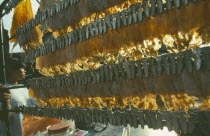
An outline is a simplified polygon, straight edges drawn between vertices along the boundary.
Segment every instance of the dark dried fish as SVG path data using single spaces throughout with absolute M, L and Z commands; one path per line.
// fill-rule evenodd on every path
M 150 1 L 144 0 L 143 1 L 144 14 L 146 17 L 150 17 L 150 11 L 148 5 L 149 3 L 148 2 Z
M 104 33 L 103 32 L 102 22 L 100 18 L 97 22 L 98 24 L 99 35 L 100 34 Z
M 93 22 L 94 34 L 97 35 L 99 34 L 98 26 L 96 21 Z
M 115 30 L 117 26 L 117 19 L 115 14 L 111 16 L 112 20 L 111 25 L 112 23 L 112 28 Z
M 193 52 L 194 63 L 195 67 L 196 70 L 200 70 L 201 66 L 201 60 L 202 62 L 201 57 L 201 49 L 200 48 L 196 48 Z
M 181 74 L 184 67 L 184 55 L 182 52 L 177 54 L 178 55 L 177 58 L 177 73 L 180 74 Z
M 137 69 L 138 77 L 141 78 L 142 78 L 143 70 L 142 69 L 142 65 L 140 60 L 138 60 L 136 61 Z
M 193 56 L 191 51 L 186 51 L 184 55 L 185 55 L 184 58 L 185 66 L 188 72 L 192 72 L 192 56 Z
M 166 0 L 166 6 L 167 10 L 171 10 L 172 9 L 171 0 Z
M 110 15 L 106 15 L 108 16 L 104 16 L 106 17 L 104 18 L 107 25 L 110 30 L 112 30 L 113 29 L 111 23 L 111 19 Z
M 124 9 L 121 13 L 123 25 L 126 26 L 127 25 L 126 16 L 126 11 Z
M 180 6 L 180 0 L 173 0 L 173 2 L 175 6 L 175 7 L 179 8 Z
M 131 75 L 129 67 L 129 63 L 127 62 L 123 62 L 123 66 L 126 72 L 128 78 L 131 79 Z
M 156 57 L 156 61 L 157 71 L 157 76 L 161 76 L 162 74 L 162 68 L 163 70 L 162 65 L 162 58 L 160 57 Z
M 118 64 L 118 68 L 120 71 L 120 78 L 121 76 L 124 80 L 126 76 L 126 75 L 125 71 L 123 67 L 123 64 L 121 63 Z
M 150 6 L 151 4 L 150 11 L 150 15 L 153 16 L 155 15 L 155 11 L 156 5 L 155 4 L 155 0 L 150 0 Z
M 142 7 L 140 4 L 136 4 L 137 8 L 137 17 L 138 21 L 142 21 L 143 20 L 143 16 Z
M 132 24 L 132 16 L 131 9 L 127 9 L 126 11 L 127 17 L 127 24 Z
M 182 4 L 185 6 L 189 4 L 187 3 L 190 1 L 186 0 L 182 0 Z
M 170 54 L 168 54 L 169 59 L 170 63 L 170 70 L 171 72 L 170 73 L 174 75 L 176 74 L 176 68 L 177 70 L 176 63 L 176 59 L 175 61 L 176 54 L 172 53 Z
M 170 75 L 170 69 L 169 58 L 166 54 L 165 56 L 162 56 L 163 62 L 164 71 L 168 74 L 166 75 Z
M 145 58 L 141 60 L 143 65 L 143 66 L 145 77 L 149 77 L 149 71 L 148 66 L 148 62 L 146 58 Z
M 115 14 L 116 18 L 117 26 L 117 28 L 120 28 L 121 27 L 121 23 L 120 12 L 119 12 Z

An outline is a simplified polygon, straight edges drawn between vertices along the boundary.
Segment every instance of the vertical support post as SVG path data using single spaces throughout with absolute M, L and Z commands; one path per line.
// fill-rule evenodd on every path
M 1 57 L 0 57 L 1 59 L 0 70 L 2 74 L 1 77 L 2 75 L 2 84 L 6 85 L 7 80 L 6 79 L 6 67 L 5 58 L 5 54 L 4 49 L 5 51 L 4 47 L 3 42 L 4 44 L 3 29 L 3 23 L 1 17 L 0 20 L 0 43 L 1 53 Z M 9 111 L 7 115 L 6 113 L 6 118 L 5 122 L 7 127 L 6 130 L 7 136 L 10 136 L 10 128 L 9 119 L 10 121 L 9 115 Z M 7 110 L 9 109 L 7 101 L 3 102 L 3 110 Z

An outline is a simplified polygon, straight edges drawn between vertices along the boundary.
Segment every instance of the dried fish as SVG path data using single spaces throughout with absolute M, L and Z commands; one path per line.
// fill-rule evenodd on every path
M 96 69 L 96 80 L 98 84 L 100 81 L 100 73 L 99 69 Z
M 112 27 L 115 31 L 117 24 L 117 19 L 115 14 L 111 16 L 112 20 L 111 25 L 112 23 Z
M 195 67 L 196 70 L 200 70 L 201 66 L 201 49 L 200 48 L 196 48 L 193 52 L 194 63 Z
M 132 24 L 132 14 L 130 9 L 128 9 L 126 10 L 127 18 L 127 24 Z
M 106 33 L 107 31 L 106 21 L 103 19 L 102 18 L 102 23 L 103 33 Z
M 83 40 L 82 37 L 82 29 L 80 28 L 78 29 L 76 30 L 78 30 L 79 40 L 82 41 Z
M 173 130 L 172 125 L 172 117 L 170 112 L 168 111 L 164 111 L 163 114 L 165 118 L 166 122 L 166 125 L 169 131 L 172 131 Z
M 117 26 L 117 28 L 120 28 L 121 27 L 121 23 L 120 12 L 119 12 L 115 14 L 116 18 Z
M 126 76 L 125 70 L 124 72 L 123 64 L 121 63 L 118 64 L 118 68 L 120 71 L 120 78 L 121 76 L 124 80 Z
M 102 22 L 100 18 L 97 22 L 98 24 L 98 28 L 99 34 L 102 34 L 103 32 Z
M 179 122 L 181 130 L 183 134 L 187 134 L 187 120 L 186 116 L 187 116 L 185 112 L 184 111 L 180 111 L 179 114 L 179 120 L 180 124 Z
M 157 71 L 157 76 L 161 76 L 162 74 L 162 68 L 163 70 L 162 65 L 162 58 L 160 57 L 156 57 L 156 61 Z
M 138 21 L 142 21 L 143 20 L 143 16 L 142 7 L 140 4 L 136 4 L 137 8 L 137 17 Z
M 97 35 L 99 34 L 98 26 L 96 21 L 93 22 L 94 34 Z
M 112 67 L 113 67 L 114 75 L 116 80 L 119 80 L 119 72 L 118 68 L 116 64 L 113 64 Z
M 174 75 L 176 74 L 176 68 L 177 70 L 176 65 L 176 61 L 175 60 L 176 54 L 172 53 L 170 54 L 168 54 L 169 59 L 170 63 L 170 70 L 171 72 L 170 73 Z
M 145 121 L 144 122 L 145 118 L 144 120 L 144 115 L 143 111 L 138 111 L 137 114 L 138 120 L 138 124 L 141 125 L 141 128 L 144 129 Z
M 177 73 L 180 74 L 181 74 L 184 67 L 184 55 L 182 52 L 177 54 L 178 55 L 177 58 Z
M 156 5 L 155 4 L 155 0 L 150 0 L 150 6 L 151 4 L 150 11 L 150 15 L 153 16 L 155 15 L 155 11 Z
M 179 8 L 180 6 L 180 0 L 173 0 L 173 2 L 175 6 L 175 7 Z
M 89 39 L 90 35 L 89 37 L 90 34 L 89 33 L 89 28 L 90 27 L 86 26 L 85 27 L 86 39 Z
M 106 18 L 104 18 L 107 25 L 110 30 L 112 30 L 113 29 L 111 23 L 111 18 L 108 14 L 107 16 L 104 17 Z
M 157 76 L 156 67 L 155 59 L 153 58 L 149 58 L 148 60 L 150 68 L 151 71 L 154 77 L 156 77 Z
M 136 75 L 136 71 L 134 70 L 136 70 L 135 61 L 129 61 L 130 68 L 131 78 L 132 79 L 134 79 Z
M 126 16 L 126 11 L 124 9 L 121 13 L 123 25 L 126 26 L 127 25 Z
M 157 123 L 157 128 L 163 130 L 163 121 L 162 123 L 163 119 L 163 113 L 159 111 L 157 111 L 157 120 L 156 125 Z
M 128 62 L 123 62 L 123 66 L 126 72 L 128 78 L 131 79 L 131 74 L 129 69 L 129 65 Z
M 188 72 L 192 72 L 192 52 L 190 51 L 186 51 L 184 55 L 185 55 L 184 58 L 185 66 Z
M 148 110 L 144 110 L 145 120 L 147 124 L 148 128 L 152 128 L 151 122 L 151 118 L 149 114 L 150 114 L 150 111 Z
M 105 81 L 104 71 L 105 73 L 104 68 L 103 66 L 99 68 L 100 70 L 100 81 L 103 82 Z
M 148 64 L 147 58 L 145 58 L 141 60 L 143 65 L 144 73 L 145 77 L 149 77 L 149 73 Z
M 89 28 L 89 30 L 91 37 L 94 37 L 93 24 L 91 22 L 88 26 Z
M 143 73 L 141 61 L 139 60 L 136 61 L 137 69 L 138 77 L 141 78 L 142 78 L 142 73 Z
M 109 70 L 109 80 L 113 80 L 114 78 L 114 70 L 112 64 L 110 64 L 109 66 L 108 64 Z
M 182 0 L 182 4 L 185 6 L 189 4 L 187 3 L 190 1 L 186 0 Z
M 180 129 L 181 131 L 180 127 L 179 123 L 180 125 L 179 121 L 179 117 L 178 119 L 179 113 L 180 112 L 175 112 L 174 114 L 173 112 L 172 121 L 172 125 L 174 129 L 175 132 L 179 134 L 180 134 Z
M 104 68 L 105 78 L 107 82 L 110 78 L 109 77 L 109 69 L 108 65 L 105 65 L 103 66 Z
M 137 16 L 136 9 L 137 11 L 136 6 L 137 8 L 136 4 L 134 4 L 130 6 L 132 17 L 133 22 L 136 23 L 137 23 Z
M 171 0 L 166 0 L 166 6 L 167 10 L 171 10 L 172 9 Z
M 93 79 L 92 75 L 92 71 L 91 70 L 87 70 L 87 75 L 88 79 L 87 80 L 89 85 L 91 83 Z
M 157 126 L 157 122 L 156 118 L 157 114 L 156 116 L 156 111 L 150 111 L 149 114 L 150 119 L 151 123 L 151 128 L 155 129 L 159 129 Z
M 210 48 L 206 47 L 207 48 L 202 48 L 203 57 L 203 61 L 205 65 L 205 69 L 208 70 L 210 70 L 210 60 L 209 62 L 210 58 L 210 54 L 209 51 L 210 53 Z
M 164 71 L 168 74 L 166 75 L 170 75 L 170 69 L 169 58 L 166 54 L 165 56 L 162 56 L 163 62 Z
M 143 1 L 144 14 L 146 17 L 150 17 L 150 13 L 148 5 L 148 2 L 150 1 L 144 0 Z

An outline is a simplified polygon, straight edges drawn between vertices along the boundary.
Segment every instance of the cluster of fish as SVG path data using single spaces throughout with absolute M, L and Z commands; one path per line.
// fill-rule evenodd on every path
M 149 1 L 145 0 L 141 3 L 137 3 L 132 5 L 127 9 L 120 12 L 118 12 L 114 14 L 105 16 L 105 18 L 98 19 L 91 23 L 75 30 L 63 36 L 58 37 L 58 38 L 52 41 L 47 45 L 42 45 L 33 50 L 30 51 L 24 55 L 24 57 L 23 61 L 30 61 L 36 58 L 36 57 L 41 56 L 46 54 L 63 48 L 84 40 L 106 33 L 108 30 L 114 30 L 122 27 L 128 25 L 138 23 L 138 22 L 143 20 L 143 17 L 149 17 L 154 15 L 156 11 L 159 13 L 163 13 L 164 9 L 171 10 L 173 5 L 178 5 L 174 3 L 179 3 L 180 0 L 168 0 L 163 4 L 162 0 L 153 0 Z M 22 30 L 21 27 L 17 29 L 17 33 L 23 33 L 23 28 Z M 188 0 L 182 0 L 187 2 L 181 2 L 185 5 L 189 4 L 188 3 Z M 22 41 L 21 38 L 17 38 L 19 39 L 19 43 Z M 151 7 L 149 7 L 149 4 L 151 4 Z M 179 5 L 181 4 L 177 4 L 180 6 L 175 6 L 177 7 L 181 6 Z M 42 18 L 46 18 L 44 17 L 39 17 Z M 27 23 L 25 24 L 29 24 L 31 23 Z M 27 25 L 30 26 L 32 25 Z M 26 31 L 25 29 L 24 32 Z
M 8 1 L 6 5 L 5 4 L 4 9 L 5 13 L 8 13 L 19 4 L 19 2 L 23 1 L 21 0 L 11 0 L 9 1 Z
M 50 5 L 48 9 L 43 11 L 39 11 L 35 16 L 35 18 L 32 18 L 16 29 L 16 36 L 20 45 L 23 45 L 29 42 L 32 37 L 30 37 L 30 33 L 32 29 L 40 24 L 43 24 L 47 19 L 48 18 L 52 17 L 54 14 L 58 14 L 59 13 L 64 9 L 71 5 L 75 5 L 74 4 L 79 2 L 79 0 L 62 0 L 58 2 L 51 5 Z
M 52 88 L 57 87 L 74 86 L 78 86 L 91 84 L 102 83 L 107 81 L 111 81 L 116 80 L 125 79 L 144 78 L 161 76 L 165 71 L 169 75 L 181 74 L 184 68 L 189 72 L 191 72 L 195 69 L 197 71 L 201 70 L 201 66 L 203 66 L 210 70 L 210 50 L 209 46 L 204 48 L 197 48 L 194 50 L 189 50 L 175 54 L 175 53 L 166 54 L 155 58 L 151 57 L 152 58 L 144 58 L 140 60 L 134 61 L 127 61 L 116 64 L 106 64 L 96 69 L 88 70 L 84 70 L 72 72 L 68 75 L 57 75 L 53 77 L 42 77 L 38 78 L 30 79 L 26 81 L 26 85 L 31 88 Z
M 54 5 L 50 5 L 48 9 L 43 11 L 38 12 L 35 16 L 35 18 L 33 18 L 28 21 L 21 26 L 16 29 L 16 34 L 18 35 L 22 33 L 24 33 L 38 25 L 45 21 L 46 21 L 46 19 L 54 15 L 55 14 L 62 12 L 60 11 L 62 10 L 70 5 L 72 5 L 78 2 L 80 0 L 64 0 L 62 1 L 62 0 L 57 3 L 52 4 Z
M 177 111 L 173 112 L 167 111 L 160 111 L 158 110 L 154 111 L 133 109 L 123 109 L 117 108 L 110 110 L 106 109 L 86 108 L 71 108 L 66 106 L 61 108 L 49 107 L 28 107 L 20 106 L 15 108 L 15 112 L 20 112 L 24 114 L 35 116 L 39 116 L 43 117 L 52 118 L 65 119 L 70 120 L 70 119 L 88 124 L 96 123 L 107 124 L 109 123 L 115 126 L 127 126 L 128 123 L 132 127 L 138 128 L 139 127 L 144 128 L 146 124 L 149 128 L 156 129 L 163 129 L 164 126 L 166 126 L 170 132 L 173 130 L 179 134 L 189 134 L 193 133 L 194 129 L 200 129 L 208 135 L 208 130 L 207 128 L 209 124 L 210 120 L 210 111 L 203 111 L 195 109 L 193 110 L 189 110 L 187 114 L 185 111 Z

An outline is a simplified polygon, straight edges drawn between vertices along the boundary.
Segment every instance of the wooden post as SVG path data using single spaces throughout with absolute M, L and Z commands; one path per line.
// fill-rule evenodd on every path
M 1 17 L 0 19 L 0 43 L 1 55 L 0 59 L 1 57 L 0 63 L 1 61 L 0 68 L 0 73 L 2 73 L 2 84 L 6 85 L 6 80 L 7 82 L 6 77 L 6 69 L 5 65 L 6 67 L 5 62 L 5 54 L 4 50 L 5 51 L 3 43 L 4 43 L 4 39 L 3 34 L 4 36 L 3 31 L 3 25 Z M 9 111 L 7 115 L 6 113 L 6 119 L 5 121 L 7 128 L 6 127 L 7 136 L 10 136 L 10 124 L 9 119 L 10 121 L 9 115 Z M 3 108 L 4 110 L 8 110 L 9 109 L 7 101 L 6 101 L 4 102 L 3 103 Z

